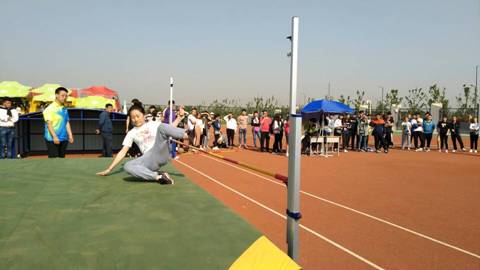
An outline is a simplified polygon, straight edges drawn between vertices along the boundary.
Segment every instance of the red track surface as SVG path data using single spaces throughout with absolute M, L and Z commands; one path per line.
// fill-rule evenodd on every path
M 377 265 L 379 269 L 480 269 L 480 176 L 478 168 L 480 157 L 464 153 L 448 154 L 435 152 L 419 153 L 393 150 L 388 154 L 362 153 L 350 152 L 326 159 L 321 157 L 302 157 L 301 202 L 301 224 L 350 251 L 348 253 L 304 229 L 300 229 L 300 264 L 306 269 L 372 269 Z M 284 216 L 286 205 L 286 187 L 276 180 L 251 174 L 223 161 L 200 154 L 183 154 L 174 165 L 196 183 L 238 213 L 286 251 L 285 219 L 211 180 L 214 179 Z M 225 150 L 221 155 L 287 175 L 287 157 L 246 150 Z M 352 208 L 347 209 L 331 202 Z

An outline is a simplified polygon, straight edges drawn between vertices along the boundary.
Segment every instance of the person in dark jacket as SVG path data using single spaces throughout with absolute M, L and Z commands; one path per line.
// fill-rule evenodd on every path
M 462 139 L 460 135 L 460 122 L 458 121 L 456 116 L 453 116 L 452 121 L 450 125 L 450 129 L 451 137 L 453 145 L 454 150 L 452 150 L 452 152 L 456 152 L 457 148 L 457 141 L 459 142 L 461 150 L 464 151 L 465 151 L 464 145 Z
M 213 150 L 218 150 L 219 148 L 219 141 L 221 134 L 221 121 L 220 116 L 219 114 L 215 114 L 214 117 L 214 119 L 212 123 L 214 134 Z
M 392 135 L 393 133 L 394 120 L 392 115 L 390 114 L 388 114 L 385 120 L 385 141 L 389 148 L 394 146 L 393 141 Z
M 444 115 L 443 119 L 438 122 L 437 127 L 437 131 L 438 133 L 440 138 L 440 142 L 439 151 L 440 153 L 444 148 L 445 150 L 445 152 L 448 153 L 448 133 L 450 128 L 450 124 L 448 123 L 446 115 L 445 117 Z
M 112 157 L 112 153 L 113 131 L 113 127 L 112 122 L 110 118 L 110 114 L 113 110 L 113 108 L 112 104 L 106 104 L 105 106 L 105 110 L 100 114 L 99 119 L 98 128 L 96 131 L 96 133 L 101 135 L 103 143 L 102 146 L 102 153 L 101 157 Z
M 385 153 L 388 153 L 388 145 L 385 140 L 385 122 L 381 115 L 377 114 L 375 119 L 370 122 L 370 124 L 373 128 L 373 132 L 372 133 L 374 137 L 375 143 L 375 148 L 377 153 L 380 153 L 380 148 L 383 147 Z
M 350 115 L 348 115 L 342 119 L 342 137 L 343 141 L 342 142 L 343 150 L 344 152 L 348 152 L 347 148 L 348 148 L 349 143 L 352 129 L 352 123 L 350 117 Z
M 357 117 L 354 115 L 352 115 L 350 119 L 351 127 L 351 138 L 350 136 L 351 142 L 351 148 L 352 150 L 356 150 L 358 142 L 357 133 Z

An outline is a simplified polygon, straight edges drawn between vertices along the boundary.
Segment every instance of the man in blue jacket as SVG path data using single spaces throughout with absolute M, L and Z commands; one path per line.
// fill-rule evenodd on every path
M 113 127 L 112 122 L 110 118 L 110 114 L 113 110 L 113 108 L 112 104 L 106 104 L 105 107 L 105 111 L 102 112 L 99 117 L 99 124 L 98 129 L 95 131 L 102 136 L 103 144 L 102 149 L 102 153 L 101 157 L 112 157 L 112 151 L 113 131 Z

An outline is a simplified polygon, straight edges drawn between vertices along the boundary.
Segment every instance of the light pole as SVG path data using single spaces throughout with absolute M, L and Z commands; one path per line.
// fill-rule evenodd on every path
M 382 86 L 378 86 L 379 89 L 380 87 L 382 91 L 381 92 L 382 97 L 381 101 L 382 107 L 382 114 L 386 113 L 385 112 L 384 96 L 384 87 Z
M 463 87 L 468 89 L 475 88 L 474 91 L 474 95 L 472 103 L 473 103 L 473 107 L 475 111 L 475 116 L 479 117 L 478 116 L 477 109 L 477 86 L 472 84 L 463 84 Z M 466 99 L 466 106 L 468 110 L 468 99 Z
M 478 96 L 477 97 L 478 89 L 478 71 L 479 65 L 476 65 L 475 72 L 475 90 L 474 95 L 475 101 L 475 107 L 477 114 L 477 119 L 479 116 L 479 111 Z

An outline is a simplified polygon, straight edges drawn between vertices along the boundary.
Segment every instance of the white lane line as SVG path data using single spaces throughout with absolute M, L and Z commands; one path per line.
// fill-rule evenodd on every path
M 315 195 L 301 190 L 300 193 L 304 194 L 311 197 L 333 205 L 369 218 L 404 231 L 444 246 L 479 259 L 480 259 L 480 255 L 445 242 L 413 230 L 394 223 L 358 210 L 352 208 L 342 204 L 338 203 L 332 201 Z M 242 168 L 232 164 L 219 160 L 220 159 L 210 157 L 205 155 L 201 155 L 203 156 L 229 166 L 256 176 L 263 179 L 280 186 L 286 186 L 278 181 L 270 179 L 264 176 Z
M 276 215 L 286 220 L 286 216 L 253 199 L 242 193 L 224 184 L 210 176 L 188 165 L 181 161 L 177 160 L 175 161 L 179 163 L 197 173 L 212 181 L 226 189 L 227 189 L 234 193 L 255 204 Z M 381 270 L 385 269 L 381 267 L 352 251 L 335 242 L 313 230 L 301 224 L 299 226 L 303 229 L 318 237 L 339 249 L 345 252 L 376 269 Z

